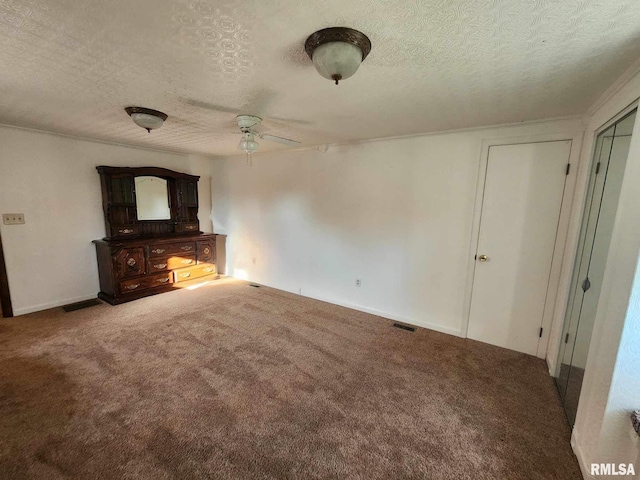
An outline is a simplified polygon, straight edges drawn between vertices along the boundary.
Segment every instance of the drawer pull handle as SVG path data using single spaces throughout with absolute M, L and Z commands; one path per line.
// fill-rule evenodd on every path
M 152 254 L 153 253 L 159 254 L 164 252 L 166 250 L 164 249 L 157 248 L 157 249 L 152 250 Z
M 208 273 L 213 272 L 214 269 L 209 267 L 210 268 L 204 268 L 203 271 Z
M 120 232 L 118 233 L 129 234 L 134 232 L 134 230 L 130 229 L 129 229 L 122 229 L 118 231 Z
M 140 284 L 131 284 L 133 285 L 128 285 L 124 287 L 125 289 L 130 290 L 134 290 L 140 286 Z
M 195 229 L 195 226 L 191 225 L 187 226 L 186 227 L 187 230 L 191 230 Z
M 180 277 L 185 278 L 187 278 L 191 276 L 191 273 L 187 272 L 188 273 L 184 273 L 180 274 Z
M 190 264 L 194 261 L 190 259 L 185 259 L 187 260 L 182 260 L 182 263 L 185 264 Z
M 153 264 L 154 268 L 159 269 L 163 269 L 167 267 L 167 263 L 161 263 L 159 264 Z
M 188 251 L 192 250 L 193 247 L 189 246 L 183 246 L 179 248 L 184 251 Z
M 168 282 L 170 280 L 167 278 L 162 278 L 164 279 L 159 279 L 155 280 L 159 283 L 162 283 L 163 284 Z
M 204 254 L 208 254 L 207 255 L 210 253 L 210 249 L 208 247 L 204 249 Z
M 134 267 L 136 264 L 136 260 L 134 258 L 130 258 L 127 260 L 127 264 L 131 267 Z

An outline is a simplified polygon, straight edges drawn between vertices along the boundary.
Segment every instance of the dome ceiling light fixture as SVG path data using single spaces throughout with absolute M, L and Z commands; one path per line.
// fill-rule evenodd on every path
M 125 110 L 136 124 L 142 128 L 146 129 L 149 133 L 153 129 L 160 128 L 168 117 L 165 113 L 155 110 L 139 107 L 126 107 Z
M 337 86 L 340 80 L 348 79 L 356 72 L 371 50 L 371 42 L 367 36 L 361 32 L 347 27 L 332 27 L 317 31 L 308 37 L 305 43 L 305 50 L 313 62 L 314 66 L 320 75 L 327 79 L 334 80 Z

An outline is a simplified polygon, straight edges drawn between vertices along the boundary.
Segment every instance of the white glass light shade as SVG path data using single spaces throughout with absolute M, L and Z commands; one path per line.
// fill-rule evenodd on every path
M 258 143 L 254 141 L 254 136 L 251 134 L 245 134 L 244 138 L 239 141 L 238 148 L 241 150 L 246 152 L 250 154 L 256 152 L 258 149 Z
M 323 44 L 317 47 L 313 52 L 313 63 L 318 73 L 325 78 L 335 80 L 343 80 L 350 77 L 355 74 L 362 62 L 362 50 L 354 44 L 337 41 Z
M 132 120 L 139 126 L 149 130 L 158 128 L 162 126 L 164 121 L 163 119 L 157 116 L 149 114 L 143 113 L 132 113 L 131 116 Z

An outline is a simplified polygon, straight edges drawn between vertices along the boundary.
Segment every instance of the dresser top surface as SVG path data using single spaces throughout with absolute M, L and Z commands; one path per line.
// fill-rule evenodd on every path
M 180 235 L 148 237 L 127 239 L 105 239 L 93 240 L 93 243 L 101 245 L 116 246 L 128 246 L 166 244 L 185 242 L 204 240 L 215 238 L 218 234 L 208 233 L 201 233 L 203 234 Z

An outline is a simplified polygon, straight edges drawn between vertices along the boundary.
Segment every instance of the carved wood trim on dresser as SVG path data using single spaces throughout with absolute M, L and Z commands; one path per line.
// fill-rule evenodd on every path
M 183 282 L 195 280 L 204 281 L 220 278 L 217 273 L 215 249 L 217 236 L 213 234 L 202 234 L 193 236 L 178 238 L 173 237 L 130 240 L 94 240 L 97 250 L 101 291 L 98 296 L 113 305 L 183 287 Z

